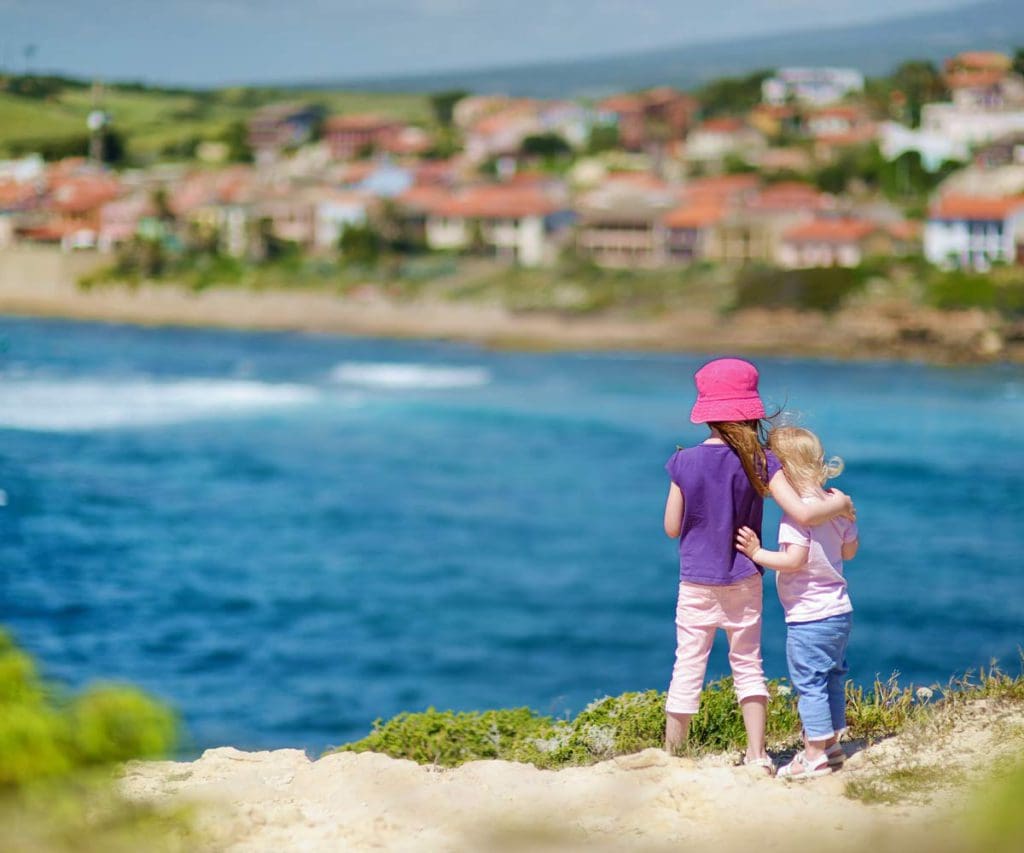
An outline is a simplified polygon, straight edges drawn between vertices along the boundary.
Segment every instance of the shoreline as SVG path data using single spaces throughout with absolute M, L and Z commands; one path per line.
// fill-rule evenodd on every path
M 613 313 L 572 317 L 548 313 L 514 313 L 496 304 L 442 301 L 437 299 L 397 302 L 369 291 L 359 296 L 342 297 L 326 290 L 251 290 L 222 286 L 197 292 L 170 284 L 99 285 L 87 290 L 78 286 L 77 279 L 106 258 L 46 251 L 6 250 L 0 253 L 0 314 L 139 325 L 307 332 L 401 339 L 421 339 L 469 343 L 496 349 L 531 351 L 627 351 L 708 354 L 727 352 L 752 356 L 774 356 L 853 361 L 888 359 L 946 365 L 1007 362 L 1024 364 L 1024 328 L 1015 328 L 980 310 L 945 312 L 901 302 L 873 303 L 845 309 L 831 316 L 792 310 L 747 309 L 727 316 L 706 307 L 641 319 Z

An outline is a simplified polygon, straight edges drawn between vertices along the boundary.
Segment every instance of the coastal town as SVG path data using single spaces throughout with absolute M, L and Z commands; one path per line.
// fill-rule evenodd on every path
M 784 68 L 745 79 L 749 104 L 710 99 L 664 87 L 583 101 L 450 93 L 434 98 L 434 120 L 417 124 L 376 112 L 329 114 L 315 104 L 289 100 L 254 108 L 233 141 L 197 139 L 188 156 L 117 166 L 103 162 L 104 136 L 117 128 L 118 117 L 97 109 L 89 116 L 89 150 L 52 160 L 35 151 L 0 162 L 0 247 L 47 243 L 68 252 L 118 253 L 150 246 L 149 256 L 204 252 L 255 263 L 282 252 L 372 263 L 380 253 L 490 256 L 523 267 L 550 267 L 568 254 L 599 267 L 634 270 L 759 263 L 783 269 L 858 267 L 871 258 L 922 257 L 937 268 L 980 271 L 1024 263 L 1024 62 L 1001 53 L 979 51 L 950 56 L 940 68 L 908 62 L 883 87 L 852 68 Z M 159 275 L 156 261 L 141 273 Z

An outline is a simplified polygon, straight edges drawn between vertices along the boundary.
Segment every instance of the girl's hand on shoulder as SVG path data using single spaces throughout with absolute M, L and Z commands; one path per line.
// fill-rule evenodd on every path
M 758 535 L 751 528 L 744 526 L 737 531 L 736 542 L 736 548 L 747 556 L 754 561 L 756 552 L 760 550 L 761 544 Z
M 856 522 L 856 509 L 852 500 L 847 494 L 836 488 L 829 489 L 829 494 L 843 498 L 846 502 L 847 508 L 844 512 L 840 513 L 838 517 L 845 517 L 852 521 Z

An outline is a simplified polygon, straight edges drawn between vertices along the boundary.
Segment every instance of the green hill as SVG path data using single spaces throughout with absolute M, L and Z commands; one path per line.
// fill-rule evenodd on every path
M 417 123 L 429 122 L 431 115 L 428 96 L 420 94 L 401 94 L 322 90 L 315 91 L 243 88 L 192 91 L 141 87 L 128 84 L 104 87 L 95 98 L 91 86 L 71 78 L 46 78 L 46 86 L 18 85 L 35 82 L 34 78 L 0 78 L 0 156 L 13 156 L 39 150 L 70 154 L 85 151 L 87 136 L 86 119 L 90 111 L 100 107 L 111 116 L 112 126 L 126 143 L 129 162 L 144 163 L 173 155 L 195 141 L 218 139 L 232 123 L 245 120 L 256 108 L 281 100 L 309 101 L 322 105 L 328 114 L 372 111 Z M 18 89 L 28 89 L 32 94 L 19 94 Z

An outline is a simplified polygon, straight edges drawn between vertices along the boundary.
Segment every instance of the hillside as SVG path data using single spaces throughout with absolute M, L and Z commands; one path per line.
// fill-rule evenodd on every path
M 670 47 L 664 49 L 582 60 L 572 60 L 466 71 L 352 80 L 344 84 L 367 90 L 396 91 L 434 91 L 457 87 L 485 93 L 496 92 L 543 97 L 596 94 L 661 85 L 690 88 L 714 78 L 783 65 L 835 65 L 856 67 L 870 75 L 886 74 L 907 58 L 939 60 L 965 49 L 997 49 L 1007 51 L 1024 44 L 1024 16 L 1019 0 L 987 0 L 976 4 L 823 30 L 806 30 L 775 35 Z
M 373 111 L 415 121 L 427 121 L 430 115 L 428 99 L 420 94 L 363 93 L 358 91 L 296 90 L 242 88 L 202 91 L 161 90 L 157 88 L 141 90 L 128 86 L 111 85 L 104 88 L 98 104 L 112 116 L 114 128 L 128 139 L 133 158 L 151 159 L 193 138 L 211 138 L 219 135 L 232 123 L 243 119 L 259 106 L 281 100 L 300 99 L 321 103 L 329 113 Z M 0 156 L 31 149 L 33 144 L 85 138 L 86 118 L 95 105 L 90 86 L 76 84 L 66 86 L 57 94 L 43 99 L 0 92 Z

